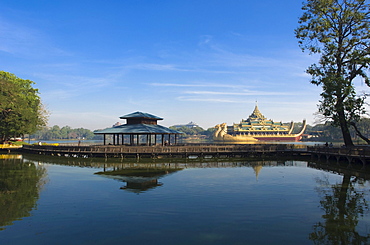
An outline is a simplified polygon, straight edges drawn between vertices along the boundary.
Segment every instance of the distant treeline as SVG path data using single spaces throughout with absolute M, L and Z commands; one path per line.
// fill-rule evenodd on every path
M 327 122 L 323 124 L 318 124 L 314 126 L 307 125 L 307 130 L 306 128 L 305 134 L 307 134 L 314 137 L 312 137 L 307 139 L 304 139 L 310 141 L 333 142 L 339 142 L 343 141 L 343 138 L 340 127 L 335 127 L 330 123 L 332 122 Z M 365 136 L 368 138 L 370 137 L 370 119 L 368 118 L 362 118 L 356 125 L 363 134 Z M 359 143 L 361 144 L 366 142 L 364 141 L 358 137 L 353 127 L 350 127 L 350 131 L 351 135 L 352 138 L 355 143 Z
M 89 130 L 90 129 L 79 128 L 73 129 L 69 126 L 65 126 L 61 128 L 59 126 L 55 125 L 52 127 L 45 127 L 30 136 L 30 138 L 40 140 L 46 140 L 67 139 L 71 139 L 92 140 L 97 140 L 102 138 L 102 137 L 98 135 L 94 135 L 93 131 Z
M 88 129 L 80 128 L 73 129 L 69 126 L 65 126 L 61 128 L 56 125 L 52 127 L 45 127 L 41 130 L 37 131 L 36 133 L 31 135 L 31 138 L 38 140 L 72 139 L 97 140 L 103 139 L 101 135 L 94 135 L 93 131 Z M 309 141 L 336 142 L 343 141 L 342 135 L 340 128 L 332 126 L 331 122 L 325 122 L 327 123 L 314 125 L 315 126 L 307 125 L 305 134 L 309 136 L 302 140 Z M 206 139 L 212 139 L 214 128 L 209 128 L 206 130 L 201 127 L 197 127 L 189 128 L 184 126 L 180 128 L 172 127 L 169 128 L 180 131 L 184 133 L 183 137 L 186 138 L 196 136 L 202 137 Z M 370 118 L 363 118 L 357 124 L 358 128 L 362 131 L 365 136 L 370 137 Z M 358 141 L 355 143 L 363 143 L 361 139 L 356 135 L 355 131 L 351 127 L 351 134 L 354 141 Z M 294 132 L 298 132 L 303 124 L 296 122 Z
M 214 128 L 210 128 L 206 130 L 201 127 L 194 127 L 190 128 L 185 126 L 179 127 L 181 128 L 172 126 L 170 129 L 176 130 L 184 133 L 184 137 L 196 136 L 200 136 L 202 135 L 208 138 L 211 137 L 212 137 L 213 133 L 215 130 Z
M 60 127 L 55 125 L 52 127 L 45 127 L 30 136 L 32 139 L 41 140 L 46 140 L 71 139 L 98 140 L 102 139 L 102 135 L 94 135 L 93 131 L 88 129 L 80 128 L 73 129 L 68 126 Z M 174 129 L 180 131 L 184 133 L 184 137 L 196 136 L 200 136 L 202 135 L 210 139 L 215 128 L 211 128 L 206 130 L 200 127 L 196 127 L 190 128 L 184 126 L 180 128 L 172 127 L 169 128 Z

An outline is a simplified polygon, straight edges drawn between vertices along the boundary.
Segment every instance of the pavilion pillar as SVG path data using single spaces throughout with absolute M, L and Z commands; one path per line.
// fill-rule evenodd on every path
M 162 147 L 164 144 L 164 134 L 160 135 L 162 136 Z
M 106 145 L 106 134 L 103 134 L 103 144 Z
M 174 138 L 175 136 L 175 145 L 177 145 L 177 134 L 175 134 Z
M 171 134 L 168 134 L 168 145 L 171 145 Z
M 140 142 L 139 134 L 137 134 L 137 144 L 139 147 L 139 140 Z
M 116 134 L 113 134 L 113 145 L 117 144 L 116 143 Z

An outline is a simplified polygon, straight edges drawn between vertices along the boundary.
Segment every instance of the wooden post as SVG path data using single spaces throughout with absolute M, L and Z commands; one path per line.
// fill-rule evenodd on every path
M 104 143 L 102 144 L 106 145 L 106 134 L 103 134 L 103 136 L 104 142 L 103 140 Z

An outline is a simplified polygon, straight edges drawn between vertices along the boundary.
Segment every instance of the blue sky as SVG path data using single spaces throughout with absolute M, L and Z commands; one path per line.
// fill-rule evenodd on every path
M 304 70 L 318 58 L 302 52 L 294 35 L 301 12 L 301 1 L 283 0 L 263 0 L 259 1 L 235 0 L 82 0 L 45 1 L 41 0 L 6 0 L 0 2 L 0 69 L 14 74 L 21 78 L 34 81 L 44 103 L 50 112 L 49 125 L 80 127 L 95 129 L 109 127 L 119 120 L 120 116 L 137 111 L 147 112 L 164 118 L 160 123 L 165 126 L 195 122 L 205 129 L 224 122 L 230 125 L 248 117 L 254 109 L 256 100 L 262 113 L 269 119 L 286 122 L 307 120 L 309 124 L 314 124 L 320 88 L 310 84 Z

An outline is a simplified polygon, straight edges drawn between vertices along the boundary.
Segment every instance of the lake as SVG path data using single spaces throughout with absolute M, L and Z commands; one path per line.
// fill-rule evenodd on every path
M 34 155 L 0 155 L 0 244 L 268 244 L 369 244 L 370 228 L 369 201 L 370 171 L 355 165 L 341 165 L 290 160 L 218 160 L 173 162 L 167 161 L 143 163 L 127 159 L 122 162 L 118 159 L 88 159 L 49 157 Z

